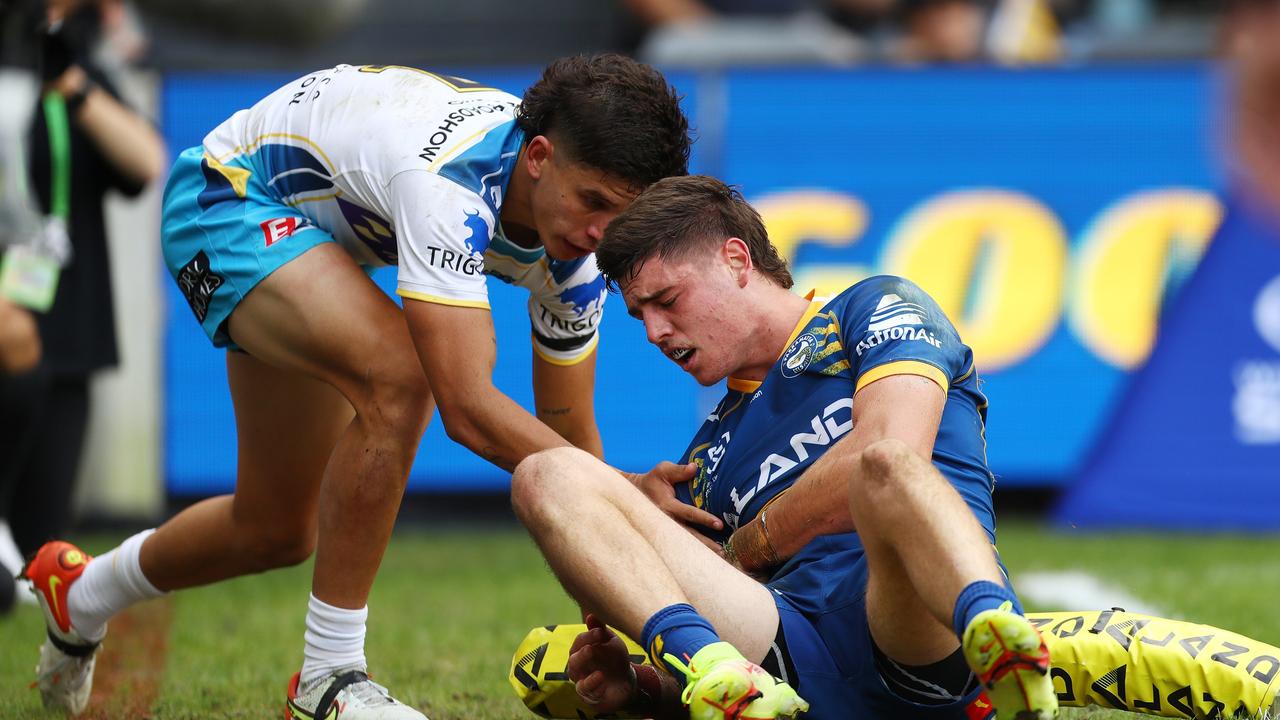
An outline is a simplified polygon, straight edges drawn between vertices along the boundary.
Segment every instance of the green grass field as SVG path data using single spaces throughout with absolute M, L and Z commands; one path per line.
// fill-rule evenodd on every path
M 531 626 L 576 621 L 577 608 L 559 589 L 530 540 L 514 525 L 482 529 L 398 532 L 388 552 L 370 603 L 368 654 L 375 678 L 436 720 L 529 718 L 507 684 L 511 650 Z M 279 718 L 286 681 L 299 665 L 310 568 L 306 565 L 182 593 L 137 608 L 109 634 L 89 717 L 216 718 Z M 1242 633 L 1272 644 L 1280 644 L 1280 617 L 1273 599 L 1280 596 L 1280 537 L 1101 535 L 1050 532 L 1035 524 L 1008 521 L 1002 524 L 1000 549 L 1013 575 L 1034 570 L 1076 569 L 1090 572 L 1172 613 Z M 26 605 L 0 622 L 0 718 L 46 718 L 36 691 L 28 688 L 43 627 L 37 610 Z M 1116 713 L 1073 710 L 1062 714 L 1072 720 L 1128 717 Z M 109 549 L 118 537 L 79 538 L 90 553 Z

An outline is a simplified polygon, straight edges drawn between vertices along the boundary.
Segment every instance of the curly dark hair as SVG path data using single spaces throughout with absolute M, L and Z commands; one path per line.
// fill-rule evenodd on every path
M 755 269 L 774 283 L 784 288 L 792 288 L 793 280 L 786 262 L 769 240 L 761 217 L 737 190 L 710 176 L 694 175 L 666 178 L 653 184 L 609 224 L 596 251 L 597 264 L 611 289 L 616 289 L 620 283 L 629 282 L 647 261 L 655 257 L 665 260 L 686 258 L 697 250 L 707 248 L 733 237 L 743 240 L 749 250 Z
M 561 58 L 546 67 L 540 79 L 525 92 L 516 121 L 527 137 L 553 134 L 558 147 L 566 147 L 570 158 L 621 179 L 639 190 L 665 177 L 686 174 L 690 151 L 689 124 L 679 105 L 680 98 L 658 70 L 617 53 Z

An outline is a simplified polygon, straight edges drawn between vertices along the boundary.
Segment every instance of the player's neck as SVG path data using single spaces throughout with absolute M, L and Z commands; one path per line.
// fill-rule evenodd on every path
M 770 285 L 760 293 L 756 307 L 758 321 L 755 325 L 753 345 L 757 350 L 753 352 L 749 362 L 733 374 L 734 378 L 750 381 L 762 381 L 778 360 L 810 304 L 810 300 L 791 291 L 775 285 Z
M 522 147 L 509 181 L 499 213 L 499 220 L 511 238 L 509 230 L 516 229 L 516 234 L 522 236 L 527 234 L 515 228 L 527 229 L 536 239 L 536 228 L 533 217 L 532 206 L 532 183 L 524 163 L 524 148 Z

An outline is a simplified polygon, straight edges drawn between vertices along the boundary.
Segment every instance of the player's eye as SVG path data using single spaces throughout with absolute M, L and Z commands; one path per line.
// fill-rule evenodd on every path
M 672 307 L 675 303 L 678 297 L 679 296 L 672 296 L 666 300 L 660 302 L 659 304 L 661 307 L 668 308 Z

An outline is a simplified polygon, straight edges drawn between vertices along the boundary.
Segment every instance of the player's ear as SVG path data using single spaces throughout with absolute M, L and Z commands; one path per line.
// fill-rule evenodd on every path
M 527 171 L 530 177 L 536 180 L 541 177 L 554 152 L 554 146 L 551 140 L 543 135 L 538 135 L 527 142 L 524 157 Z
M 732 237 L 724 242 L 722 249 L 722 255 L 731 273 L 740 287 L 745 287 L 749 279 L 753 264 L 749 248 L 741 238 Z

